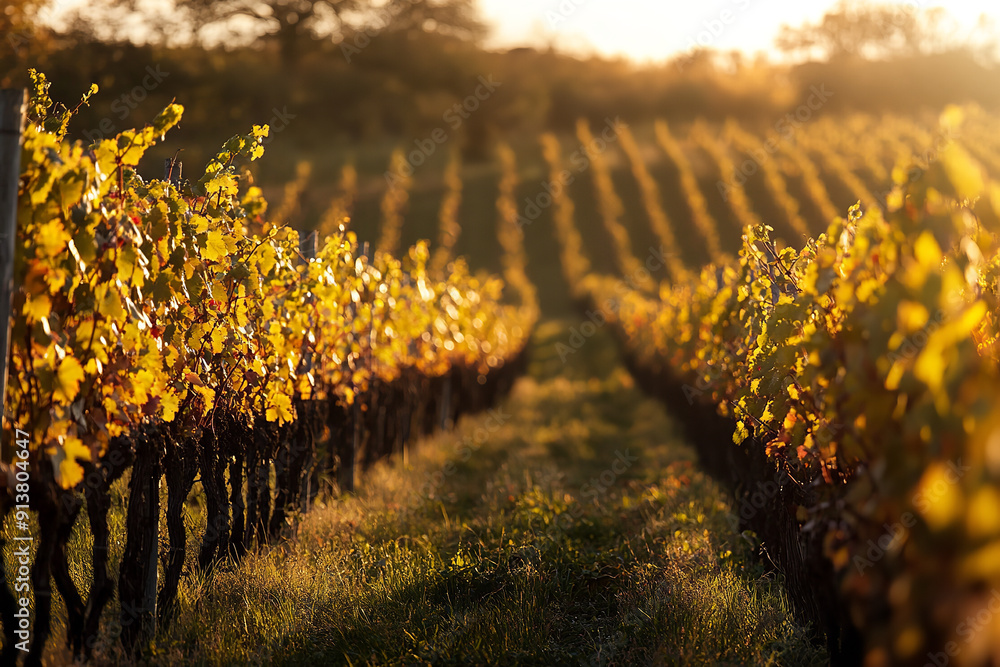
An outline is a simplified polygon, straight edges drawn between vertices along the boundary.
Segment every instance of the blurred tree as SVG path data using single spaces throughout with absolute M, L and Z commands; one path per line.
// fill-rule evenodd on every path
M 0 72 L 6 72 L 0 82 L 4 87 L 14 85 L 14 78 L 20 79 L 16 85 L 23 85 L 23 71 L 32 56 L 45 52 L 49 45 L 49 32 L 40 17 L 51 4 L 50 0 L 4 0 L 0 14 L 0 34 L 3 38 L 3 43 L 0 47 Z
M 207 34 L 214 30 L 231 28 L 235 22 L 240 20 L 253 26 L 251 30 L 258 35 L 266 35 L 278 42 L 284 64 L 294 66 L 299 59 L 302 44 L 323 37 L 327 37 L 343 29 L 345 14 L 363 9 L 371 1 L 361 0 L 176 0 L 177 6 L 190 12 L 190 19 L 197 41 L 204 42 Z
M 6 36 L 12 34 L 31 30 L 36 22 L 40 10 L 48 4 L 47 0 L 4 0 L 3 9 L 0 13 L 0 33 Z
M 365 44 L 383 32 L 398 34 L 432 33 L 476 41 L 486 33 L 485 26 L 479 18 L 476 0 L 91 0 L 69 13 L 63 37 L 74 43 L 124 42 L 233 48 L 260 39 L 276 42 L 285 69 L 296 67 L 311 44 L 330 39 Z M 40 4 L 51 0 L 13 0 L 13 4 Z
M 832 59 L 848 56 L 857 56 L 870 59 L 898 55 L 914 55 L 952 46 L 942 25 L 947 15 L 940 9 L 921 10 L 911 5 L 871 4 L 842 0 L 817 23 L 807 23 L 798 28 L 783 24 L 775 45 L 784 52 L 795 55 L 809 55 Z
M 396 31 L 400 30 L 412 33 L 435 32 L 465 39 L 478 40 L 487 33 L 485 25 L 480 19 L 478 13 L 478 4 L 476 0 L 391 0 L 384 8 L 376 11 L 391 18 L 385 29 Z
M 188 11 L 198 41 L 203 42 L 210 31 L 233 25 L 235 20 L 250 21 L 256 35 L 265 35 L 278 42 L 284 65 L 292 67 L 297 64 L 306 44 L 312 41 L 329 38 L 352 39 L 363 32 L 369 37 L 383 31 L 434 32 L 476 39 L 486 32 L 478 17 L 475 0 L 391 0 L 377 3 L 372 0 L 175 0 L 178 7 Z

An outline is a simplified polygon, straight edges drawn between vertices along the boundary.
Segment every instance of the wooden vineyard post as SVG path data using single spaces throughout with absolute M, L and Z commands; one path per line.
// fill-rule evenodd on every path
M 0 92 L 0 410 L 6 415 L 6 396 L 12 299 L 13 295 L 13 277 L 16 230 L 18 184 L 20 172 L 20 155 L 25 117 L 27 91 L 23 89 L 5 89 Z
M 174 157 L 164 159 L 164 180 L 169 182 L 176 187 L 180 186 L 182 175 L 182 163 Z
M 300 239 L 300 252 L 305 260 L 310 260 L 315 259 L 318 252 L 318 235 L 315 230 Z

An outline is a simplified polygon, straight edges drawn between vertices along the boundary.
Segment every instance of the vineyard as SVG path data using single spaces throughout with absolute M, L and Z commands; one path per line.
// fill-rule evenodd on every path
M 680 421 L 703 469 L 732 495 L 738 535 L 755 536 L 762 561 L 780 575 L 796 618 L 835 664 L 922 664 L 961 647 L 960 664 L 1000 663 L 1000 618 L 991 612 L 1000 576 L 1000 121 L 978 107 L 948 107 L 938 116 L 825 115 L 763 128 L 737 122 L 639 125 L 580 119 L 572 137 L 546 133 L 525 144 L 497 142 L 489 166 L 464 164 L 459 150 L 443 151 L 434 174 L 415 168 L 405 146 L 391 152 L 384 177 L 367 178 L 346 162 L 334 184 L 317 183 L 310 164 L 301 162 L 273 212 L 254 181 L 252 164 L 264 157 L 267 125 L 233 136 L 195 179 L 142 177 L 141 158 L 182 120 L 183 107 L 171 104 L 152 124 L 86 145 L 67 138 L 75 111 L 51 101 L 46 77 L 34 72 L 21 156 L 7 411 L 18 435 L 4 446 L 3 553 L 12 549 L 15 521 L 40 527 L 30 571 L 34 625 L 26 664 L 43 664 L 58 639 L 76 659 L 100 659 L 113 649 L 137 656 L 177 619 L 180 586 L 289 539 L 317 501 L 354 492 L 385 461 L 405 467 L 426 453 L 415 444 L 514 399 L 546 320 L 571 317 L 578 333 L 547 342 L 559 370 L 613 346 L 633 383 Z M 17 571 L 10 556 L 0 590 L 4 665 L 18 659 Z M 305 193 L 325 193 L 312 231 L 303 229 Z M 66 554 L 86 550 L 91 566 L 81 571 Z M 420 492 L 436 500 L 440 479 Z M 664 463 L 663 485 L 680 474 Z

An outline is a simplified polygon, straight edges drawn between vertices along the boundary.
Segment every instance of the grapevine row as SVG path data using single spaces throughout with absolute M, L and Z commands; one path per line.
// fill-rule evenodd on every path
M 22 456 L 2 462 L 8 472 L 24 468 L 31 480 L 30 504 L 44 526 L 34 567 L 36 626 L 28 663 L 38 664 L 48 638 L 50 572 L 67 606 L 70 649 L 79 656 L 90 656 L 113 584 L 107 570 L 109 486 L 131 467 L 125 549 L 118 581 L 124 646 L 134 647 L 150 624 L 150 556 L 158 542 L 160 478 L 166 480 L 169 551 L 155 611 L 160 623 L 169 623 L 188 546 L 182 511 L 192 485 L 200 477 L 208 505 L 198 564 L 203 568 L 279 535 L 291 510 L 306 506 L 325 473 L 336 473 L 344 490 L 352 489 L 356 465 L 367 466 L 383 456 L 402 453 L 414 438 L 492 403 L 518 372 L 535 317 L 529 309 L 501 303 L 504 286 L 499 277 L 473 277 L 464 262 L 457 259 L 446 277 L 431 274 L 427 244 L 414 245 L 401 259 L 381 251 L 364 256 L 354 234 L 341 225 L 311 257 L 302 254 L 297 232 L 274 222 L 257 187 L 241 191 L 237 166 L 262 156 L 266 125 L 230 139 L 196 182 L 143 180 L 136 171 L 144 152 L 181 120 L 183 108 L 172 104 L 149 125 L 87 147 L 64 139 L 71 113 L 49 100 L 45 78 L 33 72 L 34 89 L 22 155 L 15 278 L 17 286 L 8 404 L 15 423 L 26 432 Z M 83 600 L 59 555 L 84 504 L 91 520 L 93 577 L 88 600 Z M 398 224 L 399 194 L 387 203 L 387 219 Z M 4 628 L 11 634 L 16 620 L 4 611 Z
M 832 654 L 844 656 L 852 623 L 865 630 L 868 659 L 895 663 L 918 662 L 950 641 L 963 641 L 960 622 L 970 610 L 983 608 L 1000 582 L 1000 524 L 995 521 L 1000 484 L 987 463 L 991 444 L 1000 434 L 994 407 L 999 404 L 997 293 L 1000 242 L 990 231 L 1000 219 L 1000 185 L 987 181 L 981 166 L 957 144 L 948 144 L 932 167 L 916 174 L 898 170 L 885 215 L 876 207 L 833 220 L 825 233 L 800 248 L 777 248 L 766 224 L 747 228 L 738 259 L 705 268 L 697 279 L 661 289 L 658 298 L 632 289 L 621 299 L 622 281 L 592 274 L 583 281 L 593 306 L 618 299 L 619 307 L 609 317 L 638 381 L 674 402 L 717 467 L 741 485 L 774 495 L 767 516 L 751 513 L 751 519 L 806 610 L 831 639 Z M 980 656 L 997 649 L 991 634 L 984 633 L 971 639 Z M 841 594 L 850 613 L 838 614 L 834 603 Z M 705 433 L 731 433 L 729 445 Z
M 649 172 L 632 132 L 626 125 L 619 129 L 619 141 L 629 161 L 633 177 L 639 186 L 645 208 L 655 235 L 663 246 L 669 248 L 677 248 L 677 243 L 672 223 L 664 210 L 656 181 Z M 667 267 L 672 280 L 679 281 L 685 277 L 687 269 L 681 257 L 677 257 L 675 261 L 670 262 Z
M 699 187 L 691 165 L 678 143 L 671 133 L 665 121 L 658 121 L 655 125 L 655 129 L 657 140 L 661 148 L 678 170 L 683 194 L 691 214 L 692 220 L 707 244 L 709 255 L 712 261 L 721 261 L 724 257 L 721 248 L 717 228 L 709 212 L 703 195 Z
M 738 150 L 749 156 L 760 156 L 753 159 L 755 167 L 760 170 L 768 193 L 781 208 L 791 229 L 801 238 L 808 238 L 810 234 L 809 228 L 801 214 L 799 203 L 789 192 L 786 180 L 780 169 L 776 166 L 774 158 L 766 153 L 761 142 L 754 136 L 739 126 L 735 121 L 727 122 L 725 133 L 726 138 Z
M 604 152 L 597 151 L 590 155 L 590 168 L 597 197 L 603 224 L 611 239 L 619 268 L 623 274 L 636 277 L 644 289 L 655 290 L 655 285 L 632 250 L 628 232 L 621 221 L 624 214 L 624 207 L 615 190 Z M 594 137 L 587 122 L 582 119 L 577 123 L 577 138 L 582 146 L 594 146 Z

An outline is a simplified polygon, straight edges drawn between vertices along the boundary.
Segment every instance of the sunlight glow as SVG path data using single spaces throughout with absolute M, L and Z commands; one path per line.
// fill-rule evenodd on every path
M 797 26 L 807 21 L 816 21 L 837 3 L 833 0 L 718 0 L 706 2 L 665 2 L 661 0 L 479 0 L 483 14 L 495 27 L 490 44 L 499 47 L 553 45 L 576 52 L 627 57 L 639 61 L 662 60 L 702 45 L 721 50 L 739 50 L 749 54 L 764 52 L 772 56 L 774 38 L 782 24 Z M 1000 17 L 1000 8 L 994 0 L 951 0 L 947 3 L 908 0 L 894 4 L 916 9 L 928 9 L 942 5 L 955 20 L 954 35 L 958 41 L 972 34 L 981 15 L 994 19 Z

